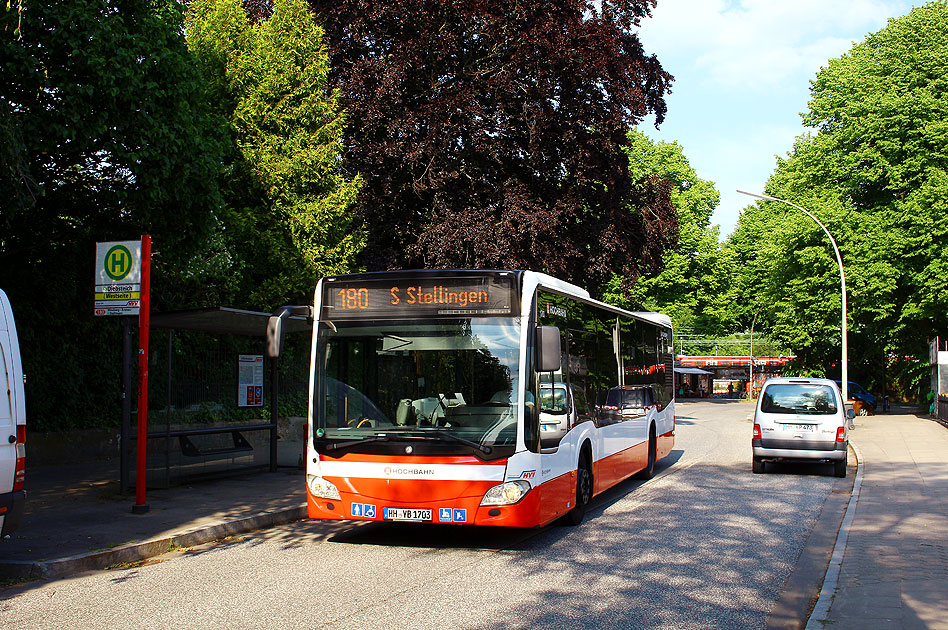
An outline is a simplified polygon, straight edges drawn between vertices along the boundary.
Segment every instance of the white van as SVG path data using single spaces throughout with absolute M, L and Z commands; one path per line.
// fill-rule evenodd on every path
M 25 473 L 25 409 L 24 380 L 17 335 L 10 303 L 5 293 L 0 289 L 0 537 L 5 537 L 17 528 L 23 513 L 26 495 L 24 487 Z
M 854 416 L 853 410 L 845 408 L 839 389 L 832 380 L 813 378 L 790 378 L 770 378 L 764 383 L 753 420 L 753 473 L 763 473 L 765 461 L 821 461 L 833 463 L 835 476 L 846 477 L 848 438 L 848 419 Z

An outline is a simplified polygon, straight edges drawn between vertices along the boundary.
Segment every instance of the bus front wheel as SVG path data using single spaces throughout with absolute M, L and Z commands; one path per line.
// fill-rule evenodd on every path
M 570 525 L 578 525 L 583 521 L 586 509 L 591 500 L 593 492 L 593 478 L 590 460 L 589 461 L 588 451 L 583 451 L 580 457 L 576 473 L 576 490 L 575 505 L 566 515 L 565 522 Z

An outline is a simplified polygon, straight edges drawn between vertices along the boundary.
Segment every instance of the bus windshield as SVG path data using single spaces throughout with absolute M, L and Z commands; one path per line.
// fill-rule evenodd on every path
M 474 446 L 486 453 L 500 445 L 514 446 L 516 438 L 520 340 L 520 317 L 485 317 L 481 318 L 384 321 L 341 321 L 320 324 L 317 342 L 317 364 L 314 382 L 314 434 L 317 448 L 353 447 L 361 443 L 429 441 L 446 444 L 439 452 L 469 452 Z

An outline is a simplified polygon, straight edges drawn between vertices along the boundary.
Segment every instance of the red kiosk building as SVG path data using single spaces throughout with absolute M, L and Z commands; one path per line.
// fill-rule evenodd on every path
M 750 391 L 750 380 L 753 379 L 754 393 L 759 392 L 764 381 L 769 377 L 782 375 L 783 370 L 794 356 L 754 356 L 752 360 L 751 356 L 697 356 L 677 355 L 675 361 L 675 379 L 677 395 L 682 398 L 695 397 L 703 398 L 714 397 L 746 398 Z M 751 373 L 751 363 L 753 359 L 753 369 Z

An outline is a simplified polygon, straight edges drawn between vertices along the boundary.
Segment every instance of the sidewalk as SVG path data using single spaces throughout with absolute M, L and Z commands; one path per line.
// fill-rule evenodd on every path
M 249 473 L 235 477 L 196 482 L 167 489 L 149 489 L 145 497 L 150 510 L 142 515 L 131 514 L 135 494 L 119 494 L 117 465 L 90 464 L 27 469 L 26 486 L 28 494 L 25 513 L 19 528 L 8 539 L 0 540 L 0 580 L 60 577 L 82 571 L 137 561 L 163 553 L 174 547 L 189 547 L 226 536 L 296 520 L 305 516 L 304 476 L 301 470 L 281 469 L 274 473 Z
M 858 489 L 845 519 L 834 556 L 842 551 L 835 585 L 831 583 L 835 572 L 832 562 L 820 599 L 806 628 L 858 629 L 895 628 L 948 629 L 948 428 L 930 420 L 910 415 L 889 414 L 856 418 L 856 430 L 850 432 L 850 443 L 858 450 L 861 479 L 857 478 Z

